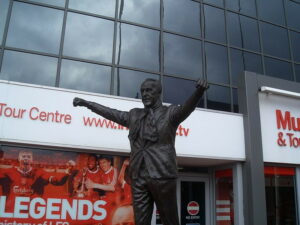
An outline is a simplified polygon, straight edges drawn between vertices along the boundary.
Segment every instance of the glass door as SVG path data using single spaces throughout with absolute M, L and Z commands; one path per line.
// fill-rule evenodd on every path
M 209 179 L 207 178 L 180 177 L 182 178 L 178 178 L 177 191 L 177 196 L 178 208 L 180 224 L 183 225 L 211 225 L 210 218 L 210 208 L 211 210 L 210 204 Z M 159 211 L 155 208 L 153 216 L 152 225 L 162 225 L 162 222 L 160 218 Z
M 210 195 L 208 185 L 208 179 L 206 178 L 199 179 L 189 178 L 180 178 L 178 186 L 178 200 L 180 200 L 179 209 L 180 219 L 181 225 L 209 225 L 210 223 L 209 218 L 210 220 L 209 209 L 210 211 L 209 197 Z

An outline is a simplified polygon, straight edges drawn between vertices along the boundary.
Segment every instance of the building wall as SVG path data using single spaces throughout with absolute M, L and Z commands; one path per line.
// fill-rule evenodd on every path
M 208 79 L 210 87 L 198 107 L 235 112 L 241 112 L 249 116 L 249 111 L 242 108 L 246 101 L 238 105 L 238 81 L 244 70 L 279 78 L 294 82 L 300 82 L 300 0 L 294 0 L 172 0 L 91 0 L 87 1 L 73 0 L 0 0 L 0 79 L 105 94 L 136 98 L 140 98 L 139 85 L 146 78 L 160 79 L 163 85 L 163 102 L 181 104 L 193 89 L 194 81 L 200 78 Z M 257 122 L 258 109 L 253 109 L 257 120 L 245 120 L 249 127 L 246 134 L 246 161 L 243 166 L 245 210 L 245 224 L 267 224 L 264 168 L 265 164 L 262 158 L 261 139 L 257 131 L 261 128 Z M 244 96 L 239 95 L 240 100 L 257 95 L 258 89 Z M 297 177 L 299 181 L 299 168 L 297 167 Z M 279 80 L 277 89 L 282 85 Z M 0 89 L 0 95 L 4 91 Z M 252 85 L 248 83 L 244 86 Z
M 198 0 L 191 1 L 177 0 L 100 0 L 81 1 L 77 0 L 41 0 L 23 1 L 1 0 L 0 5 L 0 79 L 31 83 L 135 98 L 139 98 L 139 84 L 147 77 L 161 79 L 163 86 L 163 102 L 181 104 L 188 95 L 195 79 L 204 78 L 209 81 L 210 87 L 203 101 L 199 103 L 199 107 L 228 111 L 238 112 L 237 95 L 237 81 L 243 70 L 246 70 L 294 81 L 300 81 L 300 32 L 299 17 L 300 4 L 299 0 L 275 0 L 271 3 L 267 0 Z

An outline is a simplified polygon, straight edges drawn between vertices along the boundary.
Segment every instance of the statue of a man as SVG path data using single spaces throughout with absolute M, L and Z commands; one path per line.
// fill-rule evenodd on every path
M 135 220 L 135 225 L 150 225 L 153 211 L 153 203 L 155 202 L 164 225 L 179 225 L 178 213 L 176 195 L 177 161 L 176 163 L 175 140 L 177 127 L 193 112 L 203 94 L 209 87 L 205 80 L 199 80 L 196 85 L 196 90 L 184 104 L 180 106 L 171 105 L 167 106 L 162 105 L 161 96 L 162 88 L 161 84 L 158 80 L 150 79 L 146 79 L 142 84 L 140 89 L 144 108 L 136 108 L 132 109 L 128 112 L 109 108 L 97 103 L 87 101 L 76 97 L 73 102 L 73 106 L 84 106 L 96 113 L 129 129 L 129 137 L 131 148 L 129 170 L 129 175 L 131 182 Z

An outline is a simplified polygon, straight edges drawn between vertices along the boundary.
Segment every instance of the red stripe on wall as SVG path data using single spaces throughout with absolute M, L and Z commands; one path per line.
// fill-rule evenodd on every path
M 295 174 L 295 168 L 287 167 L 276 167 L 266 166 L 264 169 L 264 174 L 267 175 L 275 175 L 290 176 L 294 176 Z
M 217 178 L 228 177 L 232 177 L 233 175 L 232 169 L 227 169 L 225 170 L 221 170 L 215 171 L 215 177 Z

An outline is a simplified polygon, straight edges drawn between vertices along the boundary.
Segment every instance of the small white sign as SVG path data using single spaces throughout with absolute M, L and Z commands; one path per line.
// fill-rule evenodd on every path
M 262 141 L 264 162 L 271 162 L 282 163 L 299 164 L 300 162 L 300 100 L 295 98 L 282 96 L 274 94 L 259 93 L 260 117 L 261 123 Z

